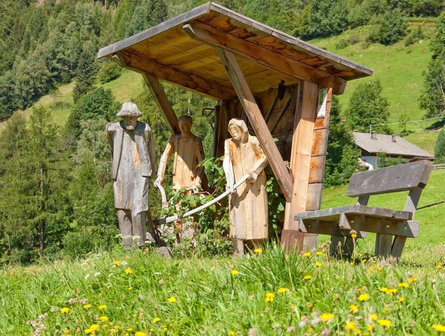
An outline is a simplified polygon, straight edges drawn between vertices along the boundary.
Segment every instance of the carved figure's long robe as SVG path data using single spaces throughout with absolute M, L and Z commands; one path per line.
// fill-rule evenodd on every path
M 266 176 L 264 169 L 268 163 L 256 137 L 249 135 L 246 142 L 235 143 L 232 139 L 225 140 L 225 161 L 229 163 L 225 168 L 233 169 L 234 183 L 246 175 L 253 171 L 258 174 L 257 180 L 252 183 L 247 181 L 237 188 L 236 193 L 229 195 L 231 229 L 230 234 L 231 238 L 246 240 L 257 239 L 264 239 L 268 237 L 268 204 L 267 193 L 265 188 L 266 180 Z
M 130 210 L 135 214 L 149 210 L 148 200 L 149 178 L 153 176 L 154 172 L 154 160 L 155 156 L 154 151 L 153 134 L 149 126 L 142 122 L 137 122 L 135 129 L 131 131 L 125 129 L 123 121 L 119 122 L 108 124 L 106 128 L 108 135 L 108 139 L 112 149 L 113 154 L 112 169 L 114 196 L 114 205 L 116 209 L 121 209 Z
M 164 176 L 168 159 L 174 152 L 174 159 L 172 172 L 173 178 L 173 187 L 175 190 L 184 189 L 190 189 L 200 186 L 203 178 L 203 171 L 202 167 L 198 167 L 199 163 L 204 159 L 204 153 L 202 143 L 200 138 L 192 134 L 190 137 L 185 137 L 181 135 L 172 135 L 161 157 L 158 170 L 158 176 Z

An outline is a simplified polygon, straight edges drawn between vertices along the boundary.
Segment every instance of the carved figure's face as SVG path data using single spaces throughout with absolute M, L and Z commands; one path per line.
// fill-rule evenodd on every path
M 243 133 L 241 128 L 237 126 L 233 125 L 229 127 L 229 132 L 233 139 L 233 140 L 237 141 L 241 141 L 243 136 Z
M 127 116 L 123 116 L 122 118 L 124 122 L 126 130 L 130 130 L 130 131 L 135 129 L 138 117 Z
M 190 134 L 190 129 L 191 131 L 192 124 L 189 120 L 185 119 L 180 119 L 178 123 L 180 130 L 182 135 L 186 135 Z

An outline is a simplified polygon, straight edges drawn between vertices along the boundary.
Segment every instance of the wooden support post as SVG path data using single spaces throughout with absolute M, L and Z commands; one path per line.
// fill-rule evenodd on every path
M 177 118 L 169 101 L 158 79 L 154 76 L 138 69 L 136 69 L 128 65 L 125 57 L 121 54 L 117 54 L 112 57 L 117 63 L 123 67 L 137 72 L 141 74 L 145 82 L 150 89 L 160 110 L 168 124 L 174 134 L 179 134 L 180 132 Z
M 292 191 L 292 201 L 286 205 L 287 208 L 282 239 L 283 246 L 288 231 L 298 230 L 297 223 L 294 223 L 293 218 L 297 213 L 306 211 L 308 203 L 308 199 L 310 167 L 313 146 L 314 126 L 317 112 L 318 94 L 318 85 L 304 80 L 303 85 L 303 94 L 301 110 L 301 116 L 296 127 L 295 126 L 292 142 L 291 165 L 291 169 L 294 180 Z M 293 248 L 302 251 L 304 248 L 304 236 L 301 232 L 298 236 L 297 245 L 292 247 L 284 246 L 286 250 Z M 312 246 L 305 246 L 310 249 Z
M 287 201 L 291 201 L 292 185 L 292 179 L 281 156 L 258 106 L 244 76 L 233 53 L 217 47 L 218 53 L 228 73 L 234 88 L 254 130 L 257 137 L 261 145 L 283 193 Z
M 163 116 L 167 122 L 171 129 L 174 134 L 178 134 L 180 133 L 177 116 L 176 116 L 170 103 L 158 79 L 152 75 L 144 73 L 143 77 L 146 83 L 150 89 L 157 104 Z
M 413 219 L 423 188 L 418 187 L 411 190 L 409 193 L 404 209 L 404 211 L 409 211 L 413 213 Z M 391 258 L 395 259 L 395 261 L 399 262 L 406 241 L 406 237 L 396 236 L 394 239 L 393 244 L 391 250 Z

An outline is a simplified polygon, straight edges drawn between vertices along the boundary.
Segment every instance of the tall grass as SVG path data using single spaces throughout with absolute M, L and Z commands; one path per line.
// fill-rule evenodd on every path
M 408 265 L 395 266 L 378 260 L 354 263 L 330 259 L 324 250 L 304 256 L 284 255 L 276 244 L 271 244 L 262 253 L 252 254 L 241 258 L 164 260 L 154 251 L 135 251 L 127 253 L 117 250 L 110 254 L 97 255 L 72 263 L 66 262 L 22 268 L 11 268 L 0 272 L 0 334 L 5 335 L 24 335 L 89 334 L 104 335 L 142 335 L 135 332 L 156 335 L 236 335 L 333 334 L 339 335 L 354 334 L 400 335 L 404 334 L 431 335 L 435 324 L 445 324 L 444 300 L 445 296 L 444 269 L 431 264 L 420 273 Z M 379 324 L 391 323 L 387 328 Z

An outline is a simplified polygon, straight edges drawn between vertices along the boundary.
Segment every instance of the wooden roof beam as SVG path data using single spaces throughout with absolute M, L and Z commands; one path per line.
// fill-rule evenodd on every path
M 126 64 L 133 69 L 140 72 L 141 71 L 148 73 L 160 79 L 165 80 L 173 84 L 198 93 L 217 100 L 222 99 L 230 99 L 236 96 L 236 94 L 233 88 L 223 86 L 217 83 L 199 76 L 182 72 L 172 67 L 169 67 L 150 59 L 139 56 L 133 54 L 129 55 L 122 53 L 121 55 L 125 58 Z
M 216 47 L 225 49 L 275 71 L 279 72 L 287 76 L 295 77 L 318 84 L 322 84 L 321 87 L 325 86 L 327 81 L 331 87 L 331 83 L 337 83 L 333 87 L 335 95 L 343 93 L 345 80 L 332 75 L 319 69 L 312 67 L 288 57 L 282 55 L 271 50 L 235 36 L 221 31 L 201 22 L 195 22 L 192 24 L 185 24 L 183 27 L 184 31 L 192 38 L 206 44 Z
M 287 201 L 291 203 L 292 195 L 292 178 L 282 158 L 253 95 L 233 53 L 221 48 L 216 48 L 228 73 L 236 92 L 260 143 L 275 175 L 282 191 Z

